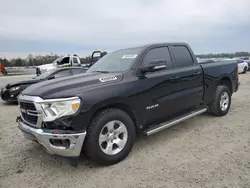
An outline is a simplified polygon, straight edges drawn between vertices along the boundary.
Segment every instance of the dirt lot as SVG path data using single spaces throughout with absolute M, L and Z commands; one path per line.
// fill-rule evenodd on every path
M 2 101 L 0 101 L 0 187 L 7 188 L 16 187 L 20 188 L 35 187 L 83 187 L 87 188 L 98 187 L 106 188 L 117 187 L 126 188 L 137 187 L 168 187 L 172 188 L 179 187 L 241 187 L 250 188 L 250 76 L 250 72 L 244 75 L 240 75 L 241 86 L 239 91 L 233 96 L 231 109 L 228 115 L 223 117 L 213 117 L 205 114 L 179 124 L 171 128 L 149 137 L 140 136 L 136 142 L 131 154 L 125 160 L 118 164 L 113 166 L 105 167 L 96 166 L 82 158 L 77 169 L 72 167 L 65 158 L 49 155 L 37 144 L 24 139 L 22 134 L 17 127 L 15 121 L 18 111 L 17 106 L 13 105 L 7 105 Z M 0 77 L 0 86 L 2 86 L 11 80 L 6 77 Z M 10 77 L 12 81 L 21 77 Z

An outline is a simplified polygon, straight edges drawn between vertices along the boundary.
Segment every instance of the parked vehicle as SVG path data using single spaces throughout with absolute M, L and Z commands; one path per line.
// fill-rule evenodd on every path
M 232 58 L 230 59 L 223 59 L 226 61 L 236 61 L 238 66 L 238 73 L 246 73 L 248 69 L 248 63 L 247 63 L 244 61 L 240 59 Z
M 75 54 L 73 55 L 69 55 L 62 57 L 60 57 L 53 61 L 52 63 L 38 66 L 36 68 L 36 72 L 37 76 L 48 71 L 52 70 L 56 68 L 67 67 L 80 67 L 82 66 L 81 61 L 79 57 Z M 108 53 L 104 51 L 94 51 L 91 56 L 91 60 L 90 63 L 83 67 L 87 68 L 86 69 L 86 70 L 98 60 Z
M 2 75 L 6 76 L 8 74 L 7 71 L 2 63 L 0 63 L 0 71 L 2 74 Z
M 11 101 L 13 102 L 17 101 L 17 96 L 25 89 L 29 86 L 36 83 L 58 78 L 63 77 L 69 76 L 77 74 L 83 73 L 87 70 L 85 70 L 82 68 L 77 68 L 72 67 L 68 68 L 57 68 L 47 72 L 33 79 L 29 80 L 20 81 L 6 85 L 6 87 L 1 89 L 1 96 L 2 100 L 9 102 Z
M 209 59 L 197 59 L 197 62 L 200 63 L 212 63 L 217 61 L 219 60 Z
M 238 67 L 238 73 L 246 73 L 248 71 L 249 67 L 248 63 L 243 60 L 239 59 L 237 59 Z
M 242 60 L 248 63 L 248 70 L 250 70 L 250 58 L 248 57 L 242 57 L 244 58 L 239 58 Z
M 42 82 L 29 87 L 25 90 L 19 98 L 21 116 L 17 118 L 19 129 L 32 140 L 36 140 L 50 153 L 77 159 L 82 150 L 91 160 L 99 164 L 110 165 L 117 163 L 125 158 L 131 151 L 136 135 L 143 133 L 149 136 L 182 121 L 206 112 L 219 116 L 223 116 L 227 114 L 230 108 L 232 94 L 237 91 L 239 86 L 237 62 L 232 61 L 198 64 L 193 52 L 186 43 L 161 43 L 152 44 L 141 47 L 119 50 L 108 54 L 93 65 L 83 74 L 51 81 Z
M 75 55 L 69 55 L 62 57 L 60 57 L 53 61 L 52 63 L 38 66 L 36 68 L 36 74 L 39 75 L 52 70 L 56 68 L 67 67 L 77 67 L 81 66 L 81 62 L 79 57 L 78 56 L 74 54 Z

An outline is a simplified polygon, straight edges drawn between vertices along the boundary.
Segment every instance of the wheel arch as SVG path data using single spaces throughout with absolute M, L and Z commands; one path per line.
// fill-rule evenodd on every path
M 232 82 L 229 76 L 224 76 L 220 78 L 218 82 L 217 86 L 222 85 L 224 85 L 228 87 L 232 95 L 233 91 L 232 84 Z
M 136 132 L 139 128 L 138 117 L 137 118 L 135 111 L 132 109 L 133 108 L 121 100 L 114 100 L 116 101 L 108 102 L 103 102 L 96 105 L 95 106 L 91 115 L 90 122 L 91 122 L 96 115 L 100 112 L 106 109 L 115 108 L 115 109 L 119 109 L 127 113 L 130 117 L 134 123 L 135 124 Z

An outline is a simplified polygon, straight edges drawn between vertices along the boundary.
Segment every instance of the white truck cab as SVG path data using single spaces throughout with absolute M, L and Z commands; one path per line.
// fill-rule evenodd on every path
M 58 58 L 51 63 L 42 65 L 36 67 L 36 74 L 37 76 L 53 69 L 63 67 L 78 67 L 82 66 L 85 67 L 81 63 L 80 57 L 75 54 L 73 55 L 69 55 L 61 57 Z M 85 64 L 86 69 L 87 69 L 95 63 L 101 58 L 107 54 L 107 52 L 105 51 L 101 51 L 97 50 L 99 51 L 94 51 L 90 57 L 90 62 L 89 64 Z
M 57 59 L 52 62 L 53 63 L 41 65 L 36 67 L 36 74 L 39 75 L 56 68 L 65 67 L 76 67 L 81 66 L 81 62 L 79 57 L 78 56 L 74 54 L 75 55 L 69 55 L 57 58 Z

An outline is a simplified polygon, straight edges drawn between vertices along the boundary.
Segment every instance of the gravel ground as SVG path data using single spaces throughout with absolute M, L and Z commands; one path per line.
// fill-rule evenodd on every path
M 107 167 L 102 167 L 94 165 L 82 157 L 77 168 L 71 167 L 66 159 L 58 156 L 50 156 L 37 144 L 24 139 L 15 122 L 18 111 L 17 106 L 13 105 L 8 105 L 0 100 L 0 187 L 7 188 L 15 187 L 22 188 L 33 187 L 37 188 L 58 187 L 84 187 L 88 188 L 97 187 L 107 188 L 114 187 L 129 188 L 134 187 L 138 188 L 143 187 L 168 187 L 173 188 L 178 187 L 241 187 L 250 188 L 250 123 L 250 73 L 240 76 L 241 85 L 239 91 L 233 95 L 231 110 L 227 116 L 221 117 L 213 117 L 206 114 L 201 115 L 154 135 L 149 137 L 141 136 L 138 138 L 132 151 L 126 159 L 118 164 Z M 12 77 L 0 77 L 0 85 L 2 86 L 8 82 L 20 79 L 17 75 Z

